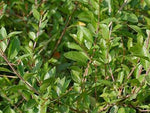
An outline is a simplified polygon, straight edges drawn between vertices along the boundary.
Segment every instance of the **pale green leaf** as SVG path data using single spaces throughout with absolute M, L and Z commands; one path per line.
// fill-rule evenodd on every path
M 101 32 L 104 39 L 109 39 L 109 27 L 107 25 L 103 24 L 100 25 L 101 29 Z
M 33 11 L 33 15 L 35 18 L 36 19 L 39 21 L 40 19 L 40 14 L 35 8 L 31 11 Z
M 87 30 L 87 28 L 82 26 L 78 26 L 78 29 L 81 30 L 79 31 L 83 33 L 83 36 L 86 40 L 91 42 L 92 43 L 93 42 L 93 38 L 91 32 L 90 32 L 88 28 Z

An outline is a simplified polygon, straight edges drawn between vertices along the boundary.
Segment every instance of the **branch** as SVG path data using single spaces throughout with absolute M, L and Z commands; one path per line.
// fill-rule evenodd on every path
M 0 75 L 0 77 L 4 77 L 11 78 L 19 78 L 15 76 L 4 75 Z
M 116 14 L 120 13 L 125 6 L 127 4 L 128 0 L 124 0 L 124 2 Z
M 95 53 L 96 49 L 94 48 L 93 50 L 93 54 L 92 54 L 88 63 L 87 62 L 87 66 L 85 70 L 83 75 L 83 79 L 82 82 L 86 82 L 86 78 L 85 78 L 88 74 L 88 70 L 90 66 L 91 62 L 92 64 L 92 59 Z M 99 9 L 98 16 L 98 21 L 97 24 L 96 33 L 97 35 L 99 31 L 100 17 L 100 6 L 101 0 L 99 0 L 99 7 L 98 11 Z M 97 37 L 96 37 L 94 42 L 94 46 L 96 45 L 97 41 Z
M 50 58 L 53 56 L 59 45 L 65 33 L 70 22 L 72 18 L 72 16 L 74 12 L 77 8 L 76 5 L 73 12 L 71 15 L 70 15 L 68 20 L 67 23 L 66 23 L 64 28 L 55 46 L 55 47 L 50 56 Z
M 137 110 L 139 110 L 141 112 L 150 112 L 150 110 L 145 110 L 137 108 Z
M 38 30 L 36 34 L 36 38 L 40 37 L 39 36 L 41 23 L 42 23 L 42 17 L 40 17 L 38 28 Z M 33 47 L 33 51 L 35 49 L 37 42 L 35 40 Z M 42 16 L 42 15 L 41 14 L 41 16 Z
M 15 74 L 16 74 L 18 78 L 24 82 L 31 90 L 37 94 L 39 94 L 37 90 L 33 87 L 32 86 L 32 85 L 23 78 L 15 69 L 8 60 L 4 53 L 2 49 L 0 47 L 0 54 L 2 58 L 3 58 L 13 71 L 14 73 Z
M 150 31 L 149 30 L 148 37 L 147 38 L 145 47 L 146 47 L 147 50 L 149 45 L 149 41 L 150 41 Z M 132 69 L 128 76 L 127 79 L 129 79 L 133 72 L 134 72 L 134 70 L 136 69 L 136 65 Z M 143 68 L 143 66 L 140 67 L 138 76 L 140 76 L 141 72 L 142 72 L 142 68 Z M 137 64 L 140 61 L 140 58 L 138 59 Z M 147 73 L 147 72 L 146 73 Z M 149 72 L 148 72 L 149 73 Z M 146 75 L 147 75 L 147 74 Z

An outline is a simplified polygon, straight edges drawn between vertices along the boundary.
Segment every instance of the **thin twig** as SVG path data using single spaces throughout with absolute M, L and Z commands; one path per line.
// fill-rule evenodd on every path
M 93 65 L 95 66 L 95 85 L 97 82 L 97 65 Z M 95 87 L 95 98 L 97 101 L 97 87 Z
M 127 77 L 128 80 L 133 73 L 136 68 L 136 64 L 132 69 L 128 76 Z M 140 60 L 140 57 L 137 62 L 137 64 Z
M 112 28 L 112 22 L 110 22 L 109 26 L 110 24 L 109 29 L 109 42 L 111 38 Z M 111 77 L 114 83 L 114 81 L 115 81 L 113 73 L 111 68 L 109 64 L 108 63 L 109 69 L 109 71 L 111 75 Z M 108 54 L 109 52 L 107 48 L 107 50 L 107 60 L 108 58 Z M 106 71 L 106 70 L 105 69 L 105 71 Z
M 113 82 L 115 81 L 112 71 L 111 67 L 109 65 L 109 71 L 111 75 Z
M 125 6 L 127 4 L 128 0 L 124 0 L 124 2 L 118 11 L 117 14 L 120 13 Z
M 35 4 L 36 8 L 38 4 L 37 1 L 38 0 L 35 0 Z
M 39 21 L 38 30 L 36 34 L 36 38 L 40 37 L 39 36 L 41 23 L 42 23 L 42 14 Z M 33 47 L 33 51 L 35 49 L 37 42 L 35 40 Z
M 148 49 L 150 38 L 150 31 L 149 31 L 147 40 L 146 41 L 146 49 Z
M 4 77 L 11 78 L 19 78 L 15 76 L 4 75 L 0 75 L 0 77 Z
M 100 112 L 105 111 L 111 106 L 107 104 L 105 107 L 100 110 L 99 109 L 99 113 L 102 113 Z
M 16 106 L 17 107 L 26 99 L 22 98 L 18 103 Z
M 140 76 L 142 72 L 143 66 L 140 66 L 140 67 L 138 74 L 138 78 Z

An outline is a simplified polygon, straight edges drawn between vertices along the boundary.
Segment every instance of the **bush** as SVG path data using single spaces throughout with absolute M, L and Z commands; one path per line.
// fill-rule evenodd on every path
M 123 113 L 150 112 L 150 103 L 149 99 L 150 95 L 150 73 L 150 55 L 149 51 L 150 33 L 150 10 L 150 4 L 149 0 L 6 0 L 0 2 L 0 56 L 0 113 L 75 113 L 73 112 L 82 113 Z

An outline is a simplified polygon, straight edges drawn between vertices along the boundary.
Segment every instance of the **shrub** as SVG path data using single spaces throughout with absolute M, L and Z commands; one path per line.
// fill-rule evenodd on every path
M 6 0 L 0 2 L 0 69 L 0 113 L 48 113 L 71 113 L 75 112 L 80 113 L 125 113 L 148 112 L 150 111 L 150 103 L 149 99 L 150 95 L 150 73 L 150 55 L 149 51 L 150 31 L 150 11 L 149 13 L 150 5 L 149 0 Z

